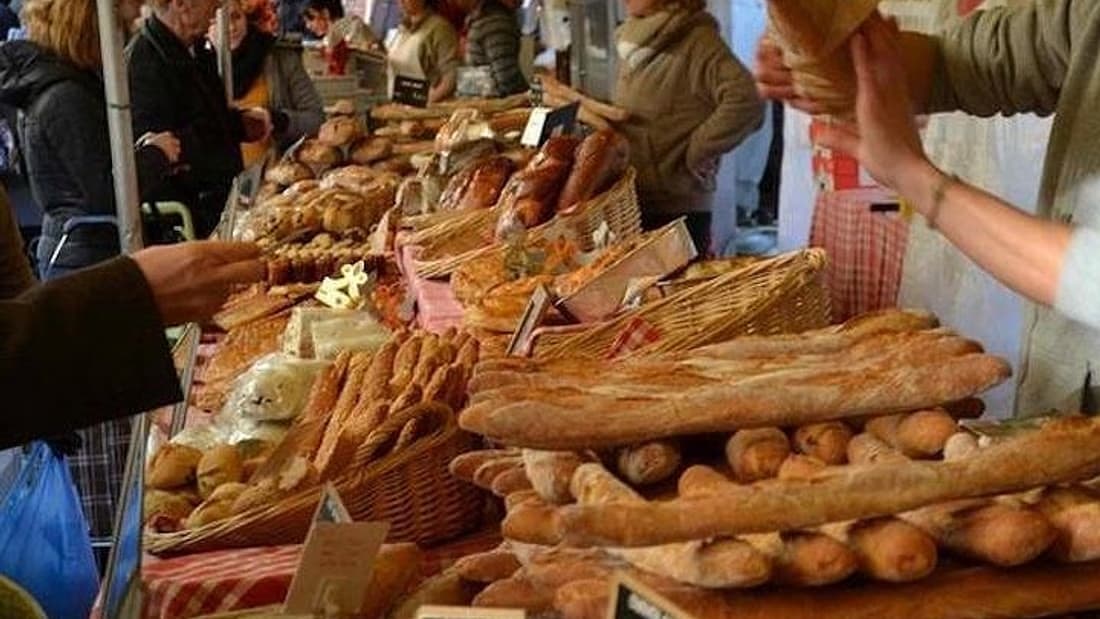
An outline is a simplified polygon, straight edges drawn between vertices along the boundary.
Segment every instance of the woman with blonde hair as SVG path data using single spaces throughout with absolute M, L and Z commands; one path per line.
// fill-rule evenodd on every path
M 37 255 L 42 278 L 47 279 L 108 260 L 119 253 L 118 232 L 112 224 L 85 225 L 70 230 L 63 248 L 57 250 L 67 224 L 75 218 L 112 215 L 116 212 L 113 179 L 95 0 L 25 0 L 22 13 L 29 40 L 8 42 L 0 47 L 0 101 L 21 110 L 18 132 L 33 197 L 44 213 Z M 109 536 L 130 435 L 130 421 L 123 419 L 82 430 L 83 448 L 70 461 L 95 536 Z M 179 154 L 179 143 L 171 133 L 143 136 L 135 150 L 140 188 L 146 194 L 167 178 Z M 120 25 L 131 23 L 138 15 L 138 0 L 122 0 L 119 7 Z
M 760 126 L 765 108 L 757 94 L 752 74 L 738 61 L 722 38 L 717 21 L 705 10 L 705 0 L 625 0 L 629 17 L 616 34 L 620 68 L 614 103 L 630 111 L 631 118 L 617 127 L 630 140 L 632 163 L 637 168 L 639 196 L 646 228 L 656 228 L 684 216 L 701 252 L 708 251 L 712 209 L 720 159 Z

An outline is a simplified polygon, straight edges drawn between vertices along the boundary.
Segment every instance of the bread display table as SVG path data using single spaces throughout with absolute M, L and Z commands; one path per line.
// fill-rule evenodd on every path
M 830 260 L 825 272 L 825 282 L 832 295 L 833 320 L 842 321 L 860 314 L 896 306 L 908 238 L 908 222 L 898 213 L 896 196 L 880 188 L 864 188 L 821 193 L 816 204 L 811 233 L 811 246 L 824 248 Z

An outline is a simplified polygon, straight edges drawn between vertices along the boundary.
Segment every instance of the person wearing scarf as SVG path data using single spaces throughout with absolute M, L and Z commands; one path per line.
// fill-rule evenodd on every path
M 753 75 L 739 62 L 721 36 L 717 21 L 706 11 L 704 0 L 625 0 L 629 17 L 616 33 L 616 45 L 620 63 L 614 103 L 632 113 L 630 119 L 617 127 L 630 141 L 632 162 L 638 172 L 638 189 L 645 227 L 652 230 L 684 216 L 701 253 L 709 253 L 711 217 L 721 157 L 735 148 L 761 125 L 765 108 L 757 94 Z
M 269 110 L 272 120 L 273 132 L 269 139 L 259 143 L 241 144 L 245 168 L 260 161 L 273 146 L 282 151 L 303 136 L 315 134 L 324 120 L 323 104 L 318 92 L 304 69 L 299 46 L 280 41 L 248 18 L 241 0 L 234 0 L 229 3 L 230 13 L 230 43 L 232 51 L 235 105 L 241 109 L 262 108 Z M 215 33 L 211 32 L 212 41 Z

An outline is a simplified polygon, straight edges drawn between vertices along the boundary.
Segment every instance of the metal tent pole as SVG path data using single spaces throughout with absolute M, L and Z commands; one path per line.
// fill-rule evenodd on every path
M 216 49 L 218 61 L 219 72 L 223 80 L 223 85 L 225 89 L 228 103 L 232 105 L 234 100 L 233 93 L 233 71 L 230 38 L 230 24 L 229 7 L 224 3 L 216 12 L 215 21 L 217 40 Z
M 117 214 L 121 249 L 125 253 L 132 253 L 143 248 L 142 223 L 134 151 L 134 140 L 131 119 L 129 82 L 123 55 L 123 37 L 121 25 L 116 17 L 116 0 L 97 0 L 97 9 L 107 108 Z

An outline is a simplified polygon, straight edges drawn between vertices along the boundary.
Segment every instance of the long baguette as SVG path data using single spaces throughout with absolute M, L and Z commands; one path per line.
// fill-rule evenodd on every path
M 858 558 L 861 572 L 877 580 L 889 582 L 910 582 L 927 577 L 936 567 L 938 556 L 936 544 L 932 537 L 917 527 L 894 517 L 883 517 L 852 523 L 824 525 L 822 531 L 835 538 L 847 542 Z
M 522 466 L 518 466 L 503 472 L 495 477 L 490 484 L 490 490 L 498 497 L 504 498 L 514 493 L 533 489 L 527 477 Z
M 463 579 L 473 582 L 486 584 L 509 578 L 519 570 L 521 565 L 515 554 L 508 550 L 497 550 L 466 556 L 455 562 L 454 568 Z
M 771 576 L 771 562 L 750 544 L 736 539 L 716 539 L 634 549 L 608 549 L 611 553 L 617 555 L 644 570 L 671 578 L 681 582 L 709 588 L 750 587 L 766 582 Z M 599 504 L 609 502 L 625 502 L 645 504 L 645 499 L 612 475 L 601 464 L 589 463 L 579 467 L 575 473 L 571 487 L 572 492 L 582 504 Z
M 847 545 L 827 535 L 812 531 L 800 531 L 783 534 L 765 534 L 747 535 L 742 538 L 770 558 L 773 565 L 773 579 L 776 583 L 803 586 L 821 586 L 841 581 L 849 577 L 858 568 L 857 557 Z M 694 466 L 685 471 L 679 481 L 679 494 L 686 497 L 714 495 L 726 491 L 733 485 L 725 476 L 711 468 L 703 466 Z
M 475 607 L 490 608 L 504 608 L 521 609 L 533 615 L 538 615 L 552 609 L 555 592 L 527 578 L 518 575 L 509 578 L 493 582 L 474 598 L 471 605 Z
M 902 514 L 902 518 L 930 534 L 941 546 L 968 557 L 1003 567 L 1012 567 L 1025 564 L 1035 559 L 1048 549 L 1054 541 L 1056 533 L 1048 520 L 1034 509 L 998 502 L 978 500 L 953 502 Z
M 1056 532 L 1056 538 L 1051 550 L 1051 555 L 1059 561 L 1068 562 L 1082 562 L 1100 559 L 1100 494 L 1080 486 L 1048 488 L 1039 501 L 1037 507 L 1046 517 Z
M 559 544 L 562 540 L 559 510 L 543 500 L 536 498 L 522 502 L 510 509 L 501 526 L 501 531 L 504 538 L 522 543 L 552 546 Z
M 469 452 L 459 455 L 452 460 L 449 466 L 449 472 L 458 479 L 472 483 L 476 472 L 481 466 L 487 462 L 503 458 L 512 458 L 520 455 L 519 450 L 496 449 L 498 450 L 484 450 Z
M 1037 565 L 1012 570 L 977 568 L 941 571 L 921 581 L 904 584 L 873 584 L 857 587 L 839 587 L 824 589 L 782 589 L 760 592 L 719 592 L 688 588 L 671 584 L 646 582 L 690 616 L 717 619 L 869 619 L 895 618 L 916 619 L 974 619 L 992 617 L 1045 617 L 1090 610 L 1100 606 L 1100 563 L 1088 563 L 1077 565 Z M 555 609 L 566 619 L 604 619 L 607 615 L 611 589 L 606 578 L 573 582 L 561 588 L 555 596 Z
M 886 368 L 863 377 L 862 388 L 853 388 L 851 377 L 839 371 L 803 370 L 780 372 L 755 379 L 698 389 L 665 400 L 636 403 L 584 395 L 575 406 L 539 401 L 529 401 L 503 406 L 493 402 L 471 406 L 460 417 L 461 428 L 487 436 L 502 443 L 535 448 L 564 450 L 611 447 L 685 435 L 726 432 L 755 427 L 786 427 L 892 411 L 917 409 L 979 393 L 1005 380 L 1011 371 L 1001 359 L 976 354 L 946 359 L 931 366 Z M 601 420 L 598 424 L 589 423 L 594 415 Z
M 866 465 L 890 462 L 906 462 L 908 458 L 873 434 L 865 432 L 854 437 L 849 442 L 847 448 L 847 458 L 853 465 Z
M 698 499 L 680 499 L 661 503 L 564 506 L 559 511 L 561 530 L 570 543 L 585 545 L 647 546 L 725 535 L 792 530 L 828 523 L 890 515 L 952 500 L 1018 492 L 1045 485 L 1088 479 L 1100 473 L 1100 420 L 1076 417 L 1049 422 L 1043 428 L 985 449 L 967 459 L 948 462 L 912 461 L 851 468 L 846 472 L 811 483 L 792 483 L 781 489 L 751 489 Z

